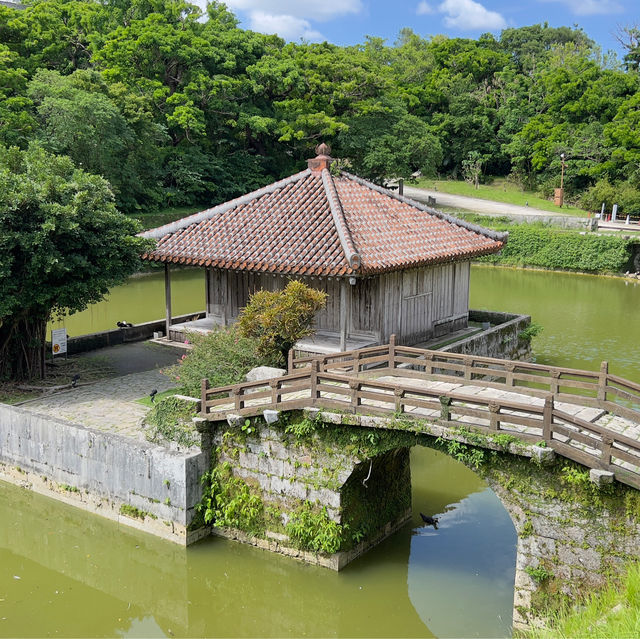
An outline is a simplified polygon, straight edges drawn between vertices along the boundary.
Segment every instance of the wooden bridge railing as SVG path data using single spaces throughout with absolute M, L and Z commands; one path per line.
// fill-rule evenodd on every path
M 295 370 L 287 376 L 266 381 L 251 382 L 209 390 L 205 379 L 202 388 L 202 416 L 210 420 L 223 419 L 230 413 L 249 416 L 261 414 L 264 409 L 290 410 L 313 406 L 328 409 L 392 416 L 407 413 L 409 417 L 423 419 L 449 427 L 468 427 L 491 434 L 508 433 L 531 443 L 543 441 L 557 452 L 590 468 L 597 468 L 613 472 L 619 481 L 640 489 L 640 441 L 556 409 L 554 394 L 543 392 L 544 401 L 536 403 L 466 394 L 459 390 L 444 393 L 436 389 L 404 387 L 400 384 L 323 371 L 320 360 L 314 359 L 307 367 Z
M 332 371 L 354 375 L 408 377 L 424 378 L 455 383 L 478 383 L 483 386 L 508 390 L 541 397 L 552 394 L 555 400 L 601 408 L 625 418 L 640 423 L 640 385 L 609 373 L 607 362 L 603 362 L 598 372 L 563 367 L 547 366 L 533 363 L 429 350 L 396 345 L 393 335 L 390 344 L 320 356 L 289 359 L 289 372 L 309 366 L 312 361 L 318 361 L 322 371 Z

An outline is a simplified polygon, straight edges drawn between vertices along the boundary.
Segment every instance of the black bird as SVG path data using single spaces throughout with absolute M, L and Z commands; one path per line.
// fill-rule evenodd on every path
M 423 521 L 426 525 L 430 525 L 434 527 L 434 529 L 438 530 L 438 524 L 439 518 L 435 517 L 427 516 L 422 513 L 420 513 L 420 515 Z
M 152 403 L 156 402 L 155 401 L 155 397 L 158 392 L 158 390 L 157 389 L 153 389 L 150 394 L 150 398 Z
M 71 384 L 72 388 L 76 388 L 78 380 L 80 379 L 80 375 L 79 374 L 75 374 L 72 378 L 71 380 Z
M 120 328 L 133 327 L 133 324 L 125 321 L 118 321 L 116 325 Z

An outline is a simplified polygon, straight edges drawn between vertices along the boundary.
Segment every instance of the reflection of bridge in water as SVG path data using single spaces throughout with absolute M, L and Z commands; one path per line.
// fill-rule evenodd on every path
M 396 345 L 392 337 L 391 344 L 328 355 L 289 359 L 289 373 L 284 377 L 212 389 L 203 380 L 201 417 L 211 421 L 225 420 L 230 414 L 245 416 L 261 415 L 265 409 L 290 410 L 312 407 L 355 413 L 352 422 L 364 426 L 390 429 L 398 428 L 397 421 L 369 416 L 403 417 L 415 422 L 402 421 L 402 429 L 434 434 L 444 437 L 457 438 L 468 429 L 492 435 L 511 435 L 530 444 L 538 443 L 589 468 L 612 474 L 617 480 L 640 489 L 640 385 L 609 373 L 606 361 L 597 372 L 427 350 Z M 531 456 L 531 447 L 510 446 L 510 451 Z M 493 448 L 495 439 L 487 438 L 486 444 Z

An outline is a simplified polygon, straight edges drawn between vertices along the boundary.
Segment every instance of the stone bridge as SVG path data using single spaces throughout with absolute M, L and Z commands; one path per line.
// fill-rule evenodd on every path
M 595 372 L 397 346 L 393 340 L 387 345 L 318 357 L 290 358 L 288 373 L 283 377 L 213 389 L 203 379 L 199 427 L 216 451 L 218 493 L 209 512 L 217 533 L 278 552 L 338 569 L 405 524 L 411 512 L 409 448 L 417 444 L 438 448 L 477 470 L 492 487 L 511 516 L 518 538 L 513 624 L 524 628 L 533 622 L 538 607 L 563 594 L 570 595 L 597 585 L 631 558 L 640 556 L 640 498 L 640 385 L 610 374 L 606 362 Z M 267 515 L 248 523 L 237 515 L 240 487 L 257 498 Z M 340 538 L 332 547 L 313 537 L 314 529 L 327 536 L 336 524 Z

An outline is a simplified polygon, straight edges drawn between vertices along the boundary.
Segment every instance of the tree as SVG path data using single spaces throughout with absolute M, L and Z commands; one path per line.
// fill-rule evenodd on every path
M 247 305 L 243 310 L 238 320 L 239 330 L 243 336 L 259 339 L 258 354 L 270 359 L 279 359 L 283 365 L 287 362 L 288 352 L 299 339 L 312 334 L 314 316 L 326 303 L 326 294 L 310 287 L 301 282 L 293 280 L 282 291 L 258 291 L 251 296 Z
M 468 154 L 466 159 L 462 161 L 462 169 L 464 180 L 471 184 L 477 189 L 479 188 L 479 179 L 481 174 L 484 158 L 476 151 L 470 151 Z
M 139 223 L 117 212 L 109 185 L 105 180 L 76 168 L 69 158 L 49 154 L 39 147 L 33 146 L 26 150 L 0 147 L 0 302 L 0 377 L 16 380 L 29 379 L 44 373 L 44 351 L 46 324 L 53 313 L 82 311 L 87 305 L 101 300 L 111 287 L 120 283 L 140 266 L 139 254 L 147 247 L 148 241 L 135 237 Z

